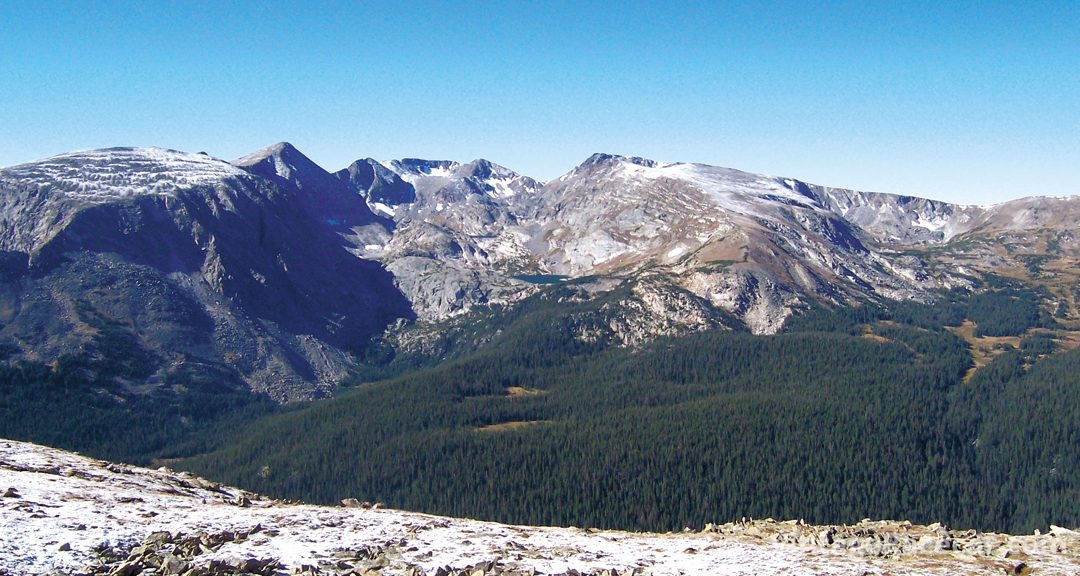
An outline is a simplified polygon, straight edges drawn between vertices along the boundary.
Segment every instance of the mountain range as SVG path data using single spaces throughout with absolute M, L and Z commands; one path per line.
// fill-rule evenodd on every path
M 839 525 L 872 516 L 1019 533 L 1077 524 L 1078 451 L 1080 339 L 1077 198 L 1027 198 L 992 206 L 964 206 L 917 198 L 842 189 L 716 167 L 596 153 L 558 179 L 543 183 L 487 161 L 361 160 L 331 173 L 282 142 L 228 163 L 202 154 L 150 148 L 118 148 L 70 153 L 0 170 L 0 435 L 135 464 L 163 463 L 274 497 L 330 504 L 355 495 L 403 509 L 511 523 L 664 531 L 711 520 L 776 517 Z
M 438 357 L 448 351 L 431 343 L 471 318 L 505 309 L 556 284 L 568 288 L 571 300 L 606 298 L 603 306 L 572 337 L 631 347 L 662 337 L 716 329 L 775 334 L 794 316 L 815 307 L 910 300 L 931 303 L 943 289 L 978 289 L 991 274 L 1044 287 L 1042 307 L 1066 321 L 1077 317 L 1080 198 L 1026 198 L 992 206 L 966 206 L 912 197 L 847 190 L 698 164 L 667 164 L 636 157 L 596 154 L 554 181 L 543 183 L 488 161 L 360 160 L 337 172 L 328 172 L 288 143 L 279 143 L 229 163 L 206 155 L 153 148 L 118 148 L 69 153 L 0 170 L 0 343 L 7 358 L 47 362 L 78 361 L 91 369 L 109 366 L 120 394 L 205 386 L 256 391 L 281 402 L 327 396 L 371 357 L 408 353 Z

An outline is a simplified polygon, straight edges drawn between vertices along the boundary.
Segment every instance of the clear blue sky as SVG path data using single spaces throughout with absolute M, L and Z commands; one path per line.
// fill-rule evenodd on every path
M 713 2 L 208 2 L 0 1 L 0 167 L 77 149 L 113 146 L 160 146 L 212 154 L 230 160 L 277 141 L 290 141 L 327 170 L 338 170 L 357 158 L 421 157 L 465 161 L 483 157 L 539 179 L 555 178 L 597 151 L 727 166 L 829 185 L 973 203 L 995 202 L 1023 196 L 1080 194 L 1080 2 L 997 1 Z

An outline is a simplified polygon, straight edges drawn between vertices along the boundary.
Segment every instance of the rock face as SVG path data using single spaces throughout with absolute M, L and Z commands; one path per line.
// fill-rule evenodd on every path
M 452 576 L 589 575 L 593 576 L 662 575 L 842 574 L 983 575 L 1017 574 L 1074 575 L 1080 568 L 1080 534 L 1057 526 L 1044 535 L 1016 536 L 949 530 L 938 525 L 920 527 L 906 522 L 864 521 L 852 526 L 809 526 L 800 522 L 740 521 L 674 534 L 646 534 L 573 528 L 510 526 L 369 507 L 317 507 L 276 501 L 183 473 L 113 464 L 31 444 L 0 440 L 0 488 L 0 524 L 6 528 L 0 543 L 0 574 L 91 574 L 112 576 L 142 574 L 206 576 L 249 574 Z

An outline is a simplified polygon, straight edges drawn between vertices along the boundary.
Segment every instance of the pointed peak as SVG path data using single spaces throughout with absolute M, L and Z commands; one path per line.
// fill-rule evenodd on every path
M 233 165 L 253 173 L 268 177 L 280 177 L 294 182 L 297 178 L 325 178 L 331 176 L 328 172 L 309 158 L 288 142 L 280 142 L 233 161 Z
M 415 200 L 415 190 L 412 185 L 401 178 L 399 174 L 387 167 L 382 163 L 371 158 L 367 158 L 354 161 L 348 168 L 337 172 L 333 175 L 346 184 L 353 190 L 373 201 L 384 202 L 391 205 L 411 202 Z
M 476 159 L 466 164 L 462 165 L 459 169 L 465 169 L 472 173 L 481 172 L 489 172 L 500 169 L 506 170 L 505 169 L 485 159 Z
M 581 163 L 581 166 L 589 165 L 594 164 L 603 163 L 616 158 L 620 158 L 620 156 L 604 153 L 597 152 L 589 156 L 585 161 Z
M 296 157 L 299 157 L 309 161 L 297 148 L 290 143 L 282 141 L 263 148 L 233 161 L 232 164 L 241 167 L 248 167 L 259 163 L 269 158 L 281 158 L 291 160 Z
M 369 157 L 367 158 L 357 159 L 350 164 L 346 169 L 346 170 L 363 167 L 374 168 L 379 167 L 386 168 L 380 162 Z
M 356 159 L 345 168 L 335 173 L 339 178 L 354 178 L 360 175 L 366 175 L 365 178 L 370 179 L 375 173 L 390 172 L 385 166 L 371 158 Z
M 298 153 L 299 152 L 295 146 L 290 143 L 286 141 L 281 141 L 266 148 L 280 154 Z
M 389 167 L 387 162 L 382 162 L 369 157 L 363 159 L 357 160 L 350 165 L 346 170 L 350 172 L 362 171 L 365 172 L 370 172 L 384 179 L 394 179 L 398 178 L 397 173 Z
M 519 174 L 505 167 L 485 159 L 477 159 L 465 164 L 459 166 L 453 171 L 456 176 L 466 177 L 470 176 L 485 179 L 495 176 L 503 178 L 511 178 L 518 177 Z

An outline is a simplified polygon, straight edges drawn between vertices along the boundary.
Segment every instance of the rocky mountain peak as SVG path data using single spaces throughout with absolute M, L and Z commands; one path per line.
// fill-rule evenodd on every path
M 457 166 L 452 174 L 456 177 L 466 178 L 470 177 L 480 179 L 486 179 L 494 177 L 499 178 L 511 178 L 518 177 L 518 174 L 504 167 L 484 159 L 478 159 L 471 162 Z
M 486 178 L 496 174 L 504 176 L 513 173 L 509 170 L 485 159 L 476 159 L 471 162 L 458 166 L 455 172 L 455 176 L 464 177 L 469 177 Z
M 652 168 L 660 165 L 656 161 L 640 157 L 603 153 L 594 153 L 583 162 L 576 167 L 573 172 L 604 167 L 612 167 L 622 163 L 627 163 L 639 166 Z
M 529 177 L 521 175 L 507 168 L 484 159 L 479 159 L 456 167 L 453 173 L 454 178 L 469 179 L 487 194 L 502 198 L 510 198 L 520 194 L 534 194 L 544 185 Z
M 342 233 L 346 233 L 353 228 L 367 225 L 377 221 L 377 217 L 365 203 L 358 200 L 357 192 L 337 176 L 329 173 L 289 143 L 281 142 L 236 160 L 233 164 L 251 173 L 275 182 L 287 190 L 294 191 L 297 207 L 337 229 Z
M 233 161 L 233 165 L 266 177 L 276 177 L 291 182 L 298 183 L 314 178 L 324 179 L 329 176 L 328 172 L 309 158 L 288 142 L 280 142 Z
M 293 156 L 298 154 L 302 155 L 296 147 L 290 143 L 285 141 L 281 141 L 262 148 L 235 160 L 233 164 L 238 165 L 249 166 L 267 158 L 276 156 L 280 157 Z
M 404 180 L 396 173 L 374 159 L 368 158 L 354 162 L 347 168 L 334 174 L 344 182 L 351 188 L 365 198 L 373 209 L 378 210 L 377 204 L 388 206 L 412 203 L 416 198 L 415 188 L 412 184 Z
M 1033 230 L 1043 228 L 1055 228 L 1070 227 L 1070 223 L 1075 224 L 1080 216 L 1080 202 L 1077 202 L 1077 197 L 1057 197 L 1035 196 L 1010 201 L 985 208 L 987 222 L 997 227 L 1010 230 Z
M 91 209 L 110 205 L 143 202 L 158 202 L 175 205 L 176 197 L 195 189 L 210 190 L 215 187 L 234 185 L 249 177 L 247 173 L 227 163 L 204 154 L 194 154 L 159 148 L 116 147 L 106 149 L 72 152 L 0 170 L 0 237 L 0 249 L 18 251 L 31 256 L 74 221 L 78 215 Z

